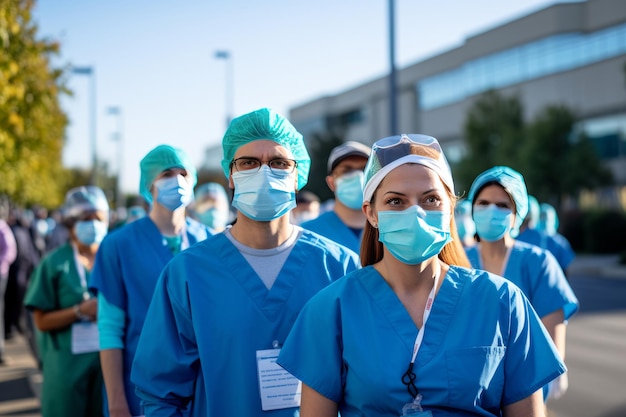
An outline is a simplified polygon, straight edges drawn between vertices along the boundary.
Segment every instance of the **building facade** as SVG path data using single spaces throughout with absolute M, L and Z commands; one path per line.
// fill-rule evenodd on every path
M 290 109 L 289 119 L 308 138 L 340 131 L 345 140 L 355 140 L 370 144 L 378 138 L 403 132 L 428 134 L 439 138 L 451 162 L 463 156 L 463 132 L 466 114 L 476 98 L 485 91 L 495 89 L 504 95 L 516 95 L 522 102 L 527 120 L 533 119 L 537 113 L 549 105 L 565 105 L 575 112 L 580 121 L 579 125 L 595 143 L 603 162 L 610 166 L 619 185 L 626 185 L 626 0 L 589 0 L 578 2 L 558 3 L 467 38 L 463 44 L 397 71 L 398 126 L 401 132 L 389 132 L 389 77 L 382 77 L 332 96 L 325 96 Z

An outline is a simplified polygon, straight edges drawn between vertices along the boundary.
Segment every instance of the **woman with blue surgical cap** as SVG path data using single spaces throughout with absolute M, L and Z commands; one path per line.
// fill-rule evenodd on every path
M 358 258 L 353 251 L 290 223 L 290 211 L 295 205 L 295 192 L 306 185 L 310 166 L 310 159 L 301 134 L 283 117 L 270 109 L 262 108 L 234 119 L 225 133 L 222 144 L 224 153 L 222 165 L 230 187 L 234 192 L 233 205 L 238 211 L 237 221 L 231 226 L 177 256 L 164 269 L 148 312 L 133 365 L 131 377 L 143 402 L 145 416 L 164 416 L 183 415 L 188 411 L 191 417 L 260 416 L 294 417 L 298 404 L 298 382 L 275 363 L 282 344 L 303 305 L 313 294 L 357 267 Z
M 33 319 L 40 333 L 40 358 L 42 363 L 43 379 L 41 399 L 41 413 L 47 417 L 78 417 L 102 415 L 102 374 L 100 366 L 98 329 L 96 324 L 97 310 L 97 299 L 89 289 L 95 257 L 101 242 L 108 232 L 109 206 L 103 191 L 96 186 L 84 186 L 68 190 L 63 208 L 63 221 L 69 232 L 69 241 L 46 255 L 33 273 L 24 300 L 25 307 L 33 312 Z
M 195 191 L 195 197 L 193 203 L 189 206 L 191 216 L 197 220 L 210 228 L 213 233 L 222 232 L 230 220 L 230 206 L 228 196 L 223 186 L 218 183 L 210 182 L 198 186 Z
M 365 416 L 394 417 L 406 415 L 433 416 L 494 416 L 523 417 L 543 415 L 541 386 L 566 370 L 535 312 L 521 291 L 509 281 L 488 272 L 470 269 L 464 250 L 458 239 L 454 218 L 456 198 L 450 169 L 438 141 L 431 136 L 403 134 L 382 139 L 374 143 L 366 168 L 363 210 L 368 220 L 361 249 L 362 268 L 333 283 L 311 299 L 300 313 L 278 358 L 278 363 L 302 382 L 301 417 L 348 417 Z
M 142 414 L 139 399 L 135 393 L 135 387 L 130 381 L 131 367 L 140 333 L 157 280 L 164 266 L 177 254 L 210 235 L 207 227 L 186 216 L 186 208 L 193 199 L 193 188 L 197 181 L 195 168 L 189 157 L 183 150 L 167 145 L 159 145 L 146 154 L 140 163 L 140 193 L 150 205 L 149 214 L 112 231 L 103 242 L 97 255 L 93 275 L 92 285 L 98 292 L 99 325 L 101 346 L 101 361 L 106 391 L 105 414 L 112 416 L 138 416 Z M 161 338 L 151 341 L 156 344 L 161 343 Z
M 486 270 L 504 277 L 516 284 L 525 293 L 551 337 L 563 360 L 565 355 L 567 320 L 579 309 L 579 303 L 562 270 L 554 256 L 548 251 L 537 246 L 516 240 L 520 226 L 529 209 L 527 189 L 522 174 L 508 167 L 496 166 L 481 173 L 472 183 L 468 196 L 473 205 L 473 216 L 479 241 L 477 245 L 466 250 L 473 267 Z M 567 376 L 565 374 L 544 389 L 544 399 L 549 394 L 554 397 L 560 397 L 567 388 Z

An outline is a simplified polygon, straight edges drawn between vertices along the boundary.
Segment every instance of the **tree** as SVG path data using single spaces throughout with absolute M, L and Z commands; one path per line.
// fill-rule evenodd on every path
M 523 138 L 524 123 L 522 105 L 517 97 L 504 97 L 494 90 L 483 93 L 469 110 L 465 126 L 465 141 L 467 148 L 467 155 L 458 162 L 454 168 L 455 180 L 458 184 L 457 190 L 467 190 L 476 176 L 483 171 L 495 165 L 506 165 L 519 170 L 519 161 L 516 156 Z
M 593 189 L 597 187 L 610 184 L 612 179 L 610 171 L 602 165 L 595 149 L 589 139 L 583 135 L 578 136 L 573 134 L 577 119 L 575 115 L 568 107 L 561 105 L 552 105 L 546 107 L 530 124 L 527 129 L 527 133 L 521 154 L 523 171 L 529 190 L 541 201 L 550 201 L 558 206 L 563 195 L 576 195 L 583 189 Z
M 37 27 L 31 20 L 32 0 L 0 0 L 0 100 L 0 187 L 0 194 L 5 194 L 13 201 L 22 205 L 41 204 L 48 207 L 55 207 L 61 204 L 65 188 L 66 172 L 62 165 L 62 151 L 64 143 L 64 134 L 68 121 L 60 106 L 59 94 L 68 93 L 61 80 L 63 71 L 50 68 L 49 57 L 59 52 L 59 45 L 53 42 L 36 39 Z
M 481 172 L 495 165 L 505 165 L 517 170 L 524 176 L 529 192 L 542 201 L 549 201 L 558 207 L 564 195 L 576 196 L 582 189 L 591 189 L 611 183 L 612 177 L 611 173 L 602 163 L 593 145 L 587 137 L 573 134 L 578 117 L 564 105 L 550 105 L 538 113 L 535 119 L 526 125 L 523 120 L 523 107 L 517 96 L 505 97 L 496 91 L 489 91 L 479 97 L 469 111 L 465 128 L 465 137 L 468 151 L 466 156 L 453 168 L 457 190 L 468 190 L 475 177 Z

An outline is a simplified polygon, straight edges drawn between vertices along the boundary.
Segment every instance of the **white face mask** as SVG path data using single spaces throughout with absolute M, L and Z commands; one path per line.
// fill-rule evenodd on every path
M 296 206 L 295 185 L 295 174 L 287 172 L 272 171 L 266 164 L 257 171 L 232 172 L 232 177 L 235 187 L 232 205 L 249 218 L 259 221 L 268 221 L 276 219 L 287 213 Z

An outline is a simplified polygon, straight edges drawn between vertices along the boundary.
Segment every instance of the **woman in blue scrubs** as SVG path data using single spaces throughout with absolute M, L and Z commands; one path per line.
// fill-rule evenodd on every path
M 298 405 L 295 396 L 298 383 L 275 364 L 275 358 L 300 310 L 313 294 L 357 267 L 358 258 L 353 251 L 290 223 L 290 211 L 295 205 L 295 192 L 307 183 L 310 159 L 301 134 L 283 117 L 270 109 L 260 109 L 233 119 L 223 139 L 224 158 L 221 164 L 234 192 L 233 204 L 239 215 L 233 225 L 175 257 L 166 267 L 158 283 L 139 342 L 131 376 L 143 401 L 146 416 L 176 416 L 186 414 L 199 417 L 254 416 L 293 417 Z
M 478 175 L 472 184 L 467 198 L 472 202 L 472 214 L 480 243 L 466 250 L 473 267 L 483 269 L 500 275 L 510 280 L 523 290 L 546 328 L 563 359 L 565 354 L 567 320 L 578 310 L 579 303 L 557 260 L 549 251 L 534 245 L 516 240 L 521 225 L 528 211 L 529 198 L 523 176 L 518 172 L 506 166 L 495 166 Z M 550 394 L 547 385 L 544 394 L 559 398 L 567 388 L 567 377 L 565 373 L 550 385 Z
M 24 305 L 33 312 L 33 319 L 39 331 L 39 342 L 43 379 L 41 398 L 41 414 L 48 417 L 67 417 L 102 416 L 102 397 L 103 383 L 100 365 L 98 337 L 96 321 L 97 299 L 88 289 L 91 273 L 98 248 L 107 231 L 109 223 L 109 207 L 104 192 L 96 186 L 74 188 L 68 191 L 63 208 L 63 220 L 69 231 L 69 241 L 48 254 L 33 272 L 24 300 Z
M 130 381 L 131 366 L 140 334 L 158 277 L 166 264 L 177 254 L 210 235 L 209 228 L 186 216 L 186 208 L 193 198 L 193 188 L 197 180 L 195 168 L 190 158 L 183 150 L 167 145 L 159 145 L 148 153 L 140 162 L 140 193 L 151 206 L 148 215 L 125 225 L 111 232 L 103 242 L 97 255 L 93 273 L 92 287 L 98 291 L 98 308 L 101 349 L 101 361 L 106 391 L 105 415 L 128 417 L 142 415 L 141 407 L 133 385 Z
M 313 297 L 301 312 L 278 358 L 278 363 L 302 382 L 301 417 L 328 417 L 385 416 L 394 417 L 412 414 L 422 416 L 501 416 L 515 417 L 544 416 L 541 386 L 565 372 L 565 367 L 532 307 L 519 288 L 506 279 L 484 271 L 470 269 L 454 223 L 455 193 L 450 169 L 436 139 L 425 135 L 399 135 L 376 141 L 365 170 L 366 180 L 363 209 L 368 219 L 361 252 L 362 268 L 333 283 Z

